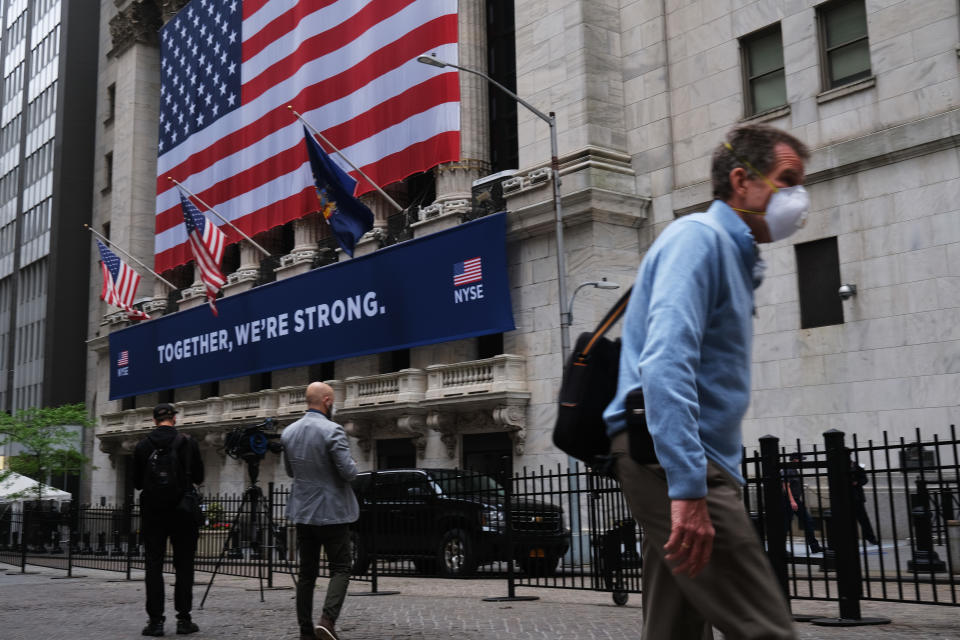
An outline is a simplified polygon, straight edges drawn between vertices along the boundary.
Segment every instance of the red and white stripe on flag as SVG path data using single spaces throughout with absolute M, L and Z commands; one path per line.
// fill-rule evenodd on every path
M 155 266 L 161 272 L 190 260 L 186 231 L 180 223 L 179 194 L 167 176 L 175 178 L 251 236 L 319 209 L 302 137 L 302 128 L 287 107 L 292 106 L 381 186 L 441 163 L 460 159 L 459 83 L 456 69 L 438 69 L 416 62 L 417 56 L 434 54 L 446 61 L 457 63 L 457 0 L 193 0 L 161 30 L 161 106 L 157 188 Z M 373 188 L 346 164 L 341 166 L 358 180 L 358 195 Z M 228 231 L 230 243 L 240 239 Z
M 125 310 L 131 319 L 150 319 L 149 315 L 132 306 L 137 288 L 141 279 L 138 273 L 122 261 L 119 261 L 119 268 L 117 280 L 115 281 L 106 263 L 101 260 L 101 266 L 103 278 L 103 284 L 101 294 L 101 300 Z
M 194 259 L 200 271 L 201 279 L 205 286 L 206 295 L 211 304 L 226 281 L 220 267 L 223 252 L 226 242 L 225 234 L 209 221 L 205 219 L 204 228 L 202 238 L 198 231 L 189 233 L 189 241 Z

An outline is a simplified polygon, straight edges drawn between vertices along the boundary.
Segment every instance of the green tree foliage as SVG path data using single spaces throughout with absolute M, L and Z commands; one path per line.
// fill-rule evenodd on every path
M 80 452 L 80 434 L 70 426 L 93 426 L 84 404 L 79 403 L 52 408 L 46 407 L 19 410 L 12 415 L 0 411 L 0 445 L 11 443 L 19 446 L 20 452 L 8 458 L 8 469 L 0 472 L 0 482 L 12 471 L 44 483 L 50 474 L 78 472 L 90 461 Z M 42 499 L 42 484 L 37 486 L 36 499 Z

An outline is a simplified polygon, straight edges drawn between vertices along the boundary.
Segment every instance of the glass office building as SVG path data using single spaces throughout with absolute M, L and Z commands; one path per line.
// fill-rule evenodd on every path
M 81 225 L 89 220 L 93 186 L 90 159 L 93 147 L 94 129 L 98 9 L 94 3 L 65 0 L 1 0 L 0 5 L 0 47 L 3 79 L 0 89 L 0 363 L 0 410 L 10 411 L 84 400 L 85 347 L 90 241 Z

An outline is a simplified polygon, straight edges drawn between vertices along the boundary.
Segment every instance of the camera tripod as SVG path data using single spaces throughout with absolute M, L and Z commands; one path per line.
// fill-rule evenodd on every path
M 266 549 L 269 554 L 273 548 L 279 549 L 281 561 L 289 571 L 295 587 L 297 583 L 291 567 L 286 557 L 287 547 L 285 538 L 281 534 L 280 528 L 272 522 L 262 490 L 257 484 L 260 458 L 246 457 L 250 485 L 244 492 L 240 506 L 233 520 L 199 607 L 202 610 L 214 580 L 226 556 L 235 557 L 243 557 L 238 547 L 241 537 L 239 526 L 244 515 L 248 515 L 248 525 L 244 528 L 249 534 L 251 558 L 256 560 L 261 603 L 264 601 L 262 550 Z M 275 545 L 262 545 L 263 527 L 261 523 L 269 523 L 274 537 Z M 232 537 L 238 545 L 233 549 L 229 549 Z M 233 555 L 234 551 L 241 555 Z

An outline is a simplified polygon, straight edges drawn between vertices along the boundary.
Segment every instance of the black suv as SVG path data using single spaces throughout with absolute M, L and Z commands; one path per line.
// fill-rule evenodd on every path
M 366 573 L 373 552 L 379 557 L 410 559 L 419 573 L 453 576 L 470 575 L 479 565 L 514 558 L 526 573 L 534 575 L 552 574 L 569 546 L 570 531 L 563 527 L 563 511 L 561 507 L 540 501 L 513 498 L 510 503 L 513 550 L 508 549 L 504 512 L 505 490 L 491 477 L 472 472 L 452 469 L 399 469 L 360 473 L 353 483 L 360 507 L 360 518 L 353 527 L 354 573 Z

